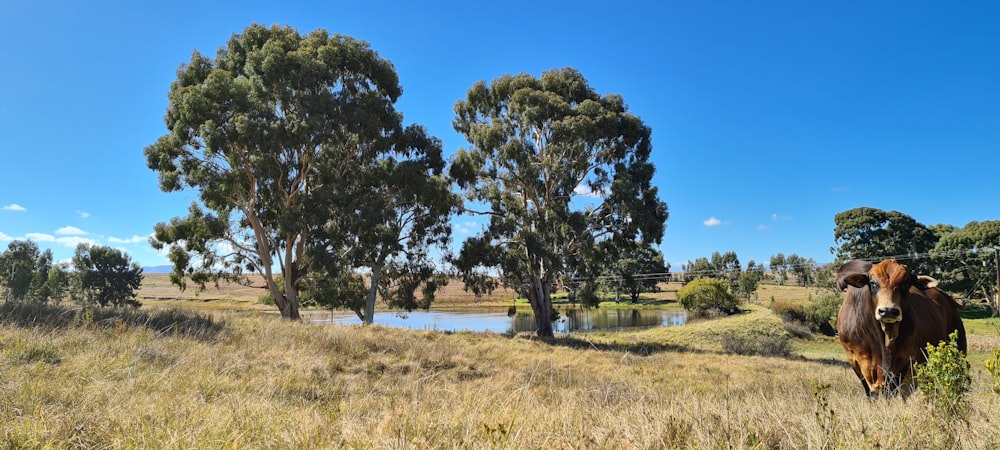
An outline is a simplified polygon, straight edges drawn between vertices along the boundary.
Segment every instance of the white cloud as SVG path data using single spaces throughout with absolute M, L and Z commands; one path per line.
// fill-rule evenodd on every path
M 124 239 L 111 236 L 107 239 L 109 243 L 124 244 L 130 244 L 144 242 L 148 238 L 136 235 L 131 236 L 133 237 L 128 238 L 124 238 Z
M 85 219 L 90 217 L 90 213 L 85 211 L 77 210 L 76 211 L 76 212 L 80 217 Z
M 64 235 L 77 236 L 84 235 L 88 234 L 88 233 L 78 228 L 71 226 L 65 226 L 56 230 L 54 234 L 60 235 Z
M 15 203 L 11 203 L 11 204 L 4 206 L 0 209 L 4 210 L 15 211 L 26 211 L 26 208 L 25 208 L 20 205 Z
M 52 235 L 41 233 L 27 233 L 25 236 L 26 239 L 36 242 L 55 242 L 56 238 Z
M 76 236 L 67 236 L 65 237 L 56 238 L 55 241 L 56 242 L 70 248 L 76 248 L 78 244 L 83 243 L 93 246 L 99 243 L 93 239 Z
M 14 240 L 14 238 L 2 232 L 0 232 L 0 241 L 10 241 Z
M 779 214 L 774 213 L 771 217 L 772 217 L 772 221 L 788 221 L 792 220 L 792 217 L 787 215 L 781 216 L 777 215 Z
M 713 216 L 703 222 L 703 224 L 707 227 L 715 227 L 723 224 L 723 222 L 717 218 Z
M 574 190 L 574 194 L 579 196 L 595 198 L 599 198 L 604 197 L 602 193 L 591 190 L 590 187 L 584 184 L 579 184 Z
M 756 227 L 757 232 L 758 231 L 765 231 L 769 229 L 770 227 L 766 225 L 761 224 Z

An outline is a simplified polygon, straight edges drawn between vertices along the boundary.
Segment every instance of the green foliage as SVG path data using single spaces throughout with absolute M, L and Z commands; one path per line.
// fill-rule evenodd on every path
M 1000 394 L 1000 347 L 994 350 L 993 356 L 985 361 L 985 365 L 987 372 L 991 375 L 994 384 L 993 388 L 994 392 Z
M 972 221 L 960 229 L 954 229 L 951 233 L 944 232 L 934 249 L 933 262 L 942 269 L 937 272 L 942 288 L 956 292 L 961 292 L 986 299 L 992 310 L 994 316 L 1000 314 L 1000 307 L 997 303 L 998 299 L 996 252 L 1000 251 L 1000 220 L 979 222 Z
M 737 281 L 737 291 L 740 297 L 745 300 L 749 300 L 756 295 L 757 287 L 764 277 L 764 269 L 763 265 L 758 265 L 755 261 L 750 260 L 747 265 L 747 270 L 741 273 Z
M 833 292 L 826 292 L 814 298 L 810 295 L 806 304 L 802 311 L 804 317 L 804 321 L 812 331 L 821 333 L 828 336 L 832 336 L 837 332 L 834 326 L 831 322 L 836 318 L 843 300 L 842 296 Z
M 834 218 L 835 225 L 834 236 L 837 247 L 830 249 L 836 253 L 837 261 L 845 261 L 853 259 L 878 259 L 892 256 L 925 253 L 933 249 L 937 242 L 937 237 L 929 228 L 905 214 L 895 211 L 888 212 L 868 207 L 861 207 L 837 213 Z M 915 273 L 931 273 L 934 267 L 929 259 L 916 259 L 910 269 Z
M 610 261 L 606 266 L 603 274 L 606 278 L 604 284 L 607 289 L 616 293 L 625 292 L 633 303 L 637 303 L 642 292 L 656 292 L 658 288 L 658 283 L 662 278 L 649 275 L 658 274 L 667 274 L 669 270 L 669 264 L 665 263 L 663 254 L 654 246 L 640 241 L 619 245 L 609 257 Z
M 717 311 L 729 315 L 739 312 L 739 299 L 729 292 L 727 284 L 721 280 L 709 278 L 698 278 L 682 287 L 678 292 L 678 301 L 685 309 L 697 315 L 705 315 L 712 311 Z
M 779 252 L 775 255 L 770 256 L 769 265 L 772 275 L 775 279 L 775 282 L 779 285 L 785 285 L 788 270 L 784 254 Z
M 785 261 L 788 268 L 795 276 L 799 286 L 811 286 L 815 281 L 816 262 L 811 258 L 805 258 L 793 253 L 786 257 Z
M 657 187 L 652 186 L 651 131 L 638 117 L 630 113 L 620 95 L 599 95 L 578 71 L 568 68 L 544 72 L 539 79 L 529 74 L 505 75 L 488 82 L 478 81 L 455 106 L 454 128 L 472 145 L 457 152 L 449 172 L 467 199 L 484 205 L 491 220 L 482 234 L 467 239 L 453 263 L 467 285 L 476 292 L 489 291 L 500 280 L 531 300 L 541 336 L 552 336 L 551 323 L 547 322 L 554 287 L 573 274 L 598 274 L 590 269 L 606 257 L 600 247 L 607 249 L 638 240 L 653 244 L 661 242 L 668 213 L 666 204 L 659 200 Z M 586 201 L 573 201 L 586 196 Z
M 4 300 L 11 301 L 31 300 L 44 302 L 49 299 L 53 291 L 59 288 L 56 282 L 49 283 L 49 273 L 53 265 L 53 258 L 51 250 L 41 251 L 37 244 L 31 241 L 15 240 L 8 244 L 8 249 L 0 254 L 0 288 L 5 291 Z
M 85 244 L 78 244 L 73 260 L 75 271 L 74 295 L 83 301 L 96 303 L 102 306 L 120 306 L 124 305 L 139 306 L 140 304 L 135 298 L 143 278 L 141 267 L 126 254 L 115 248 Z
M 172 280 L 183 288 L 185 278 L 203 286 L 213 280 L 239 278 L 243 272 L 261 272 L 284 318 L 298 319 L 299 290 L 308 274 L 337 278 L 340 273 L 367 266 L 373 273 L 401 253 L 409 264 L 426 259 L 428 245 L 443 245 L 451 235 L 447 220 L 457 202 L 445 177 L 441 143 L 419 126 L 402 126 L 402 115 L 393 108 L 402 91 L 394 67 L 362 41 L 317 30 L 302 36 L 291 27 L 251 25 L 221 48 L 214 59 L 196 52 L 181 66 L 171 87 L 165 121 L 169 132 L 144 150 L 148 167 L 158 173 L 162 191 L 198 190 L 199 202 L 191 206 L 188 216 L 157 225 L 151 242 L 158 250 L 167 246 L 174 266 Z M 285 293 L 281 293 L 270 271 L 276 266 L 284 276 Z
M 367 289 L 365 285 L 365 281 L 362 276 L 348 272 L 343 272 L 335 277 L 317 277 L 311 276 L 306 279 L 305 294 L 307 298 L 321 306 L 333 309 L 344 308 L 355 312 L 361 320 L 365 320 L 363 312 L 365 306 Z
M 940 414 L 947 419 L 965 419 L 968 414 L 968 404 L 964 397 L 971 386 L 970 365 L 965 356 L 957 347 L 958 331 L 950 333 L 948 342 L 941 342 L 936 346 L 928 343 L 926 348 L 927 354 L 927 363 L 915 365 L 915 373 L 920 390 L 934 407 L 936 413 Z

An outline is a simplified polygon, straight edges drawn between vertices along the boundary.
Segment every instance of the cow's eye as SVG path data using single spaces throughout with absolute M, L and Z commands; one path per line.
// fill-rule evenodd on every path
M 876 280 L 870 280 L 869 285 L 870 285 L 870 289 L 874 292 L 875 291 L 877 291 L 881 288 Z

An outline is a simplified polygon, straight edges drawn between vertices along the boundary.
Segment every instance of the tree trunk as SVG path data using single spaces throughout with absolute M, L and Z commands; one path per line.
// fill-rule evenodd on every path
M 298 321 L 302 319 L 299 312 L 297 295 L 291 294 L 293 295 L 283 295 L 284 299 L 283 306 L 279 307 L 280 312 L 283 319 Z
M 364 315 L 362 318 L 363 325 L 369 325 L 373 323 L 374 310 L 375 306 L 376 296 L 382 268 L 382 264 L 375 264 L 372 268 L 370 283 L 365 305 Z
M 547 283 L 540 279 L 536 278 L 532 280 L 532 286 L 529 287 L 528 298 L 533 310 L 535 317 L 537 330 L 536 335 L 540 337 L 553 337 L 554 335 L 551 318 L 552 307 L 551 300 L 551 289 Z

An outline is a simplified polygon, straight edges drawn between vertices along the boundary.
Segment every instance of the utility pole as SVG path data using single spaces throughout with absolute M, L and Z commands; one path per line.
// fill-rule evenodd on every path
M 996 274 L 996 279 L 997 277 L 994 293 L 993 305 L 994 309 L 994 315 L 1000 315 L 1000 247 L 995 246 L 993 247 L 994 253 L 994 259 Z

